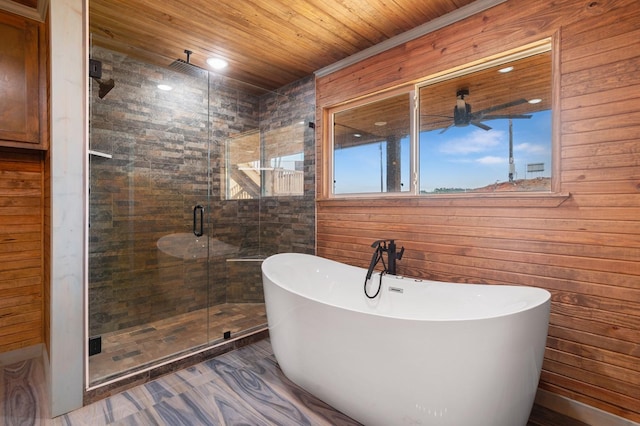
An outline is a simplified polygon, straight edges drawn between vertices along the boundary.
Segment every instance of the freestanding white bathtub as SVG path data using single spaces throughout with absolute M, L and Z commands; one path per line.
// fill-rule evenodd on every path
M 372 300 L 364 296 L 363 287 L 366 270 L 310 255 L 286 253 L 269 257 L 262 264 L 263 278 L 270 337 L 275 356 L 284 374 L 292 381 L 335 408 L 365 425 L 382 425 L 525 426 L 530 414 L 539 380 L 548 326 L 550 295 L 546 290 L 530 287 L 457 284 L 384 276 L 380 295 Z M 378 286 L 379 274 L 375 273 L 371 280 L 373 294 Z

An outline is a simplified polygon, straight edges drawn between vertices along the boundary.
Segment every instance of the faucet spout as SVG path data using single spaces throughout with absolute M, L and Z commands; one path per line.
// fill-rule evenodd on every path
M 387 273 L 392 275 L 396 275 L 397 270 L 396 269 L 396 262 L 401 259 L 404 253 L 404 247 L 402 247 L 398 253 L 396 245 L 394 240 L 389 240 L 389 243 L 387 247 L 388 263 L 388 268 Z

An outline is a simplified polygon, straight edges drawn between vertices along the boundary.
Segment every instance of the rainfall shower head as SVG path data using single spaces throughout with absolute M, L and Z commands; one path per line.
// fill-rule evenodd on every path
M 193 51 L 185 50 L 183 52 L 187 55 L 186 60 L 181 59 L 177 59 L 169 65 L 169 69 L 170 68 L 188 75 L 199 78 L 203 78 L 207 76 L 208 71 L 195 65 L 190 63 L 190 56 Z

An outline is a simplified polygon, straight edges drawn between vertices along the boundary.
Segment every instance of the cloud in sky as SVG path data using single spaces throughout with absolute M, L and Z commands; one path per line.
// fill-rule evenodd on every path
M 548 152 L 548 148 L 540 144 L 536 144 L 525 142 L 526 143 L 515 144 L 514 148 L 517 152 L 521 152 L 533 154 L 544 154 Z
M 504 133 L 503 131 L 494 131 L 476 130 L 463 137 L 449 139 L 440 146 L 440 152 L 445 154 L 458 155 L 465 155 L 485 152 L 497 146 L 501 143 Z
M 508 162 L 507 158 L 505 157 L 491 156 L 486 156 L 479 158 L 475 161 L 480 164 L 487 165 L 504 164 Z

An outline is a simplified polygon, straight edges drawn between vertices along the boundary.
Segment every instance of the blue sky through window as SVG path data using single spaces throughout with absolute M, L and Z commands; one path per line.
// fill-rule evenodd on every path
M 509 181 L 509 119 L 500 119 L 483 122 L 493 128 L 488 131 L 473 126 L 461 127 L 452 127 L 442 134 L 437 130 L 421 133 L 420 138 L 420 191 L 432 192 L 437 188 L 453 188 L 474 189 L 498 182 Z M 515 168 L 515 179 L 528 179 L 536 177 L 550 177 L 551 165 L 551 110 L 532 113 L 531 119 L 513 119 L 513 153 Z M 544 172 L 527 173 L 527 164 L 544 163 Z
M 509 119 L 497 119 L 483 122 L 493 128 L 488 131 L 473 126 L 461 127 L 451 127 L 441 135 L 441 129 L 420 133 L 420 191 L 429 193 L 437 189 L 473 189 L 509 180 Z M 334 150 L 334 194 L 386 192 L 386 141 Z M 532 113 L 532 119 L 513 119 L 513 154 L 515 166 L 515 179 L 527 179 L 551 176 L 551 110 Z M 410 155 L 409 138 L 401 139 L 401 169 L 402 191 L 410 191 Z M 527 172 L 527 164 L 544 163 L 544 172 Z

